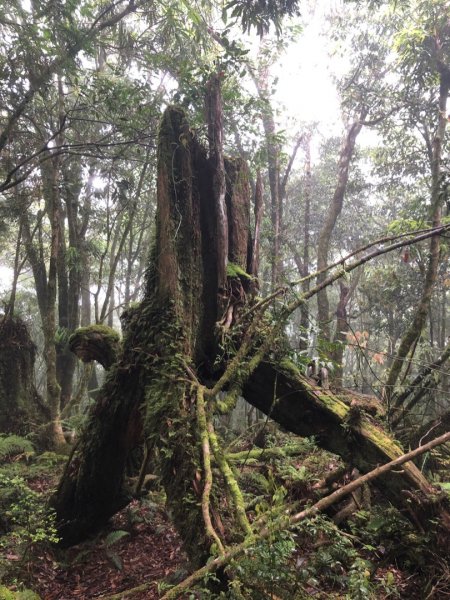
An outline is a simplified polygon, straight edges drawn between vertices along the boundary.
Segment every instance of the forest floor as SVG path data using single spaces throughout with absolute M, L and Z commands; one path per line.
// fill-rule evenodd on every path
M 41 600 L 85 600 L 108 597 L 148 583 L 146 590 L 132 595 L 133 600 L 155 600 L 161 598 L 168 584 L 172 585 L 184 579 L 189 573 L 187 560 L 182 550 L 181 542 L 164 509 L 164 495 L 155 488 L 138 501 L 133 502 L 113 518 L 107 528 L 94 538 L 67 550 L 61 550 L 48 545 L 34 545 L 32 553 L 25 559 L 23 551 L 13 545 L 0 547 L 0 562 L 6 558 L 9 564 L 4 582 L 10 590 L 28 588 L 37 593 Z M 313 599 L 354 600 L 353 595 L 344 594 L 338 579 L 349 577 L 338 560 L 338 571 L 330 567 L 332 557 L 329 553 L 336 543 L 333 534 L 320 532 L 309 540 L 298 538 L 298 547 L 292 556 L 294 572 L 312 566 L 318 551 L 328 564 L 316 565 L 317 580 L 312 577 L 301 587 Z M 450 592 L 439 586 L 436 594 L 424 595 L 420 587 L 418 572 L 404 571 L 393 561 L 381 561 L 373 579 L 378 581 L 374 597 L 378 600 L 393 598 L 407 598 L 411 600 L 422 600 L 426 597 L 442 600 L 450 597 Z M 45 499 L 57 484 L 65 459 L 60 456 L 57 463 L 39 462 L 39 458 L 28 466 L 19 462 L 8 465 L 13 474 L 26 478 L 27 485 Z M 371 551 L 363 548 L 361 556 L 372 560 Z M 329 578 L 319 575 L 325 568 Z M 267 597 L 281 599 L 278 593 Z M 291 600 L 292 596 L 282 596 L 283 600 Z M 0 600 L 4 600 L 2 590 L 0 585 Z M 352 535 L 346 534 L 348 539 L 357 539 Z M 198 597 L 187 593 L 186 598 Z M 370 596 L 358 595 L 357 599 Z M 329 577 L 334 573 L 332 582 Z
M 151 600 L 160 598 L 162 594 L 161 582 L 167 579 L 174 583 L 187 576 L 185 556 L 181 548 L 181 540 L 171 525 L 165 512 L 160 494 L 151 492 L 145 497 L 132 503 L 113 518 L 108 527 L 93 539 L 66 550 L 55 549 L 48 545 L 34 547 L 32 552 L 25 560 L 22 551 L 10 546 L 3 556 L 9 562 L 10 570 L 5 582 L 11 590 L 22 588 L 22 584 L 37 593 L 42 600 L 87 600 L 112 595 L 148 583 L 149 587 L 145 591 L 133 595 L 133 600 Z M 55 465 L 55 469 L 26 479 L 31 490 L 46 496 L 55 488 L 62 469 Z M 13 582 L 21 582 L 16 587 Z
M 182 551 L 180 539 L 161 510 L 135 503 L 117 515 L 112 522 L 109 530 L 105 531 L 94 540 L 72 548 L 60 556 L 48 553 L 41 556 L 39 561 L 33 561 L 30 584 L 43 600 L 67 600 L 99 598 L 139 586 L 147 582 L 151 585 L 146 591 L 132 595 L 135 600 L 147 599 L 151 600 L 161 598 L 161 592 L 158 588 L 158 583 L 172 574 L 181 573 L 181 578 L 187 574 L 184 568 L 186 561 Z M 114 543 L 108 543 L 109 539 L 114 539 L 116 532 L 128 532 L 123 537 Z

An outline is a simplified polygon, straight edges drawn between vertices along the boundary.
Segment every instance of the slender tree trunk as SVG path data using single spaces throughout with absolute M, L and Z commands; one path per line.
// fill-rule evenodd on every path
M 395 394 L 392 398 L 393 403 L 402 408 L 391 418 L 391 427 L 396 428 L 402 420 L 417 404 L 423 396 L 429 393 L 430 387 L 438 385 L 434 376 L 435 372 L 440 372 L 440 367 L 446 363 L 450 358 L 450 343 L 448 343 L 441 355 L 432 363 L 423 368 L 406 388 L 401 393 Z
M 213 172 L 213 194 L 216 211 L 216 222 L 215 227 L 217 242 L 217 254 L 218 308 L 218 314 L 223 313 L 226 307 L 226 292 L 229 236 L 226 200 L 226 180 L 223 150 L 223 122 L 220 78 L 219 74 L 213 74 L 208 83 L 208 89 L 206 97 L 206 109 L 208 128 L 208 135 L 210 155 L 210 160 Z
M 337 387 L 343 387 L 343 378 L 344 368 L 343 361 L 347 335 L 350 329 L 347 312 L 347 306 L 358 284 L 361 272 L 361 269 L 352 280 L 350 287 L 346 286 L 343 282 L 340 282 L 340 297 L 336 311 L 336 328 L 333 340 L 333 344 L 334 348 L 331 356 L 335 366 L 332 376 L 333 382 Z
M 19 223 L 19 227 L 17 237 L 14 260 L 13 279 L 11 288 L 11 292 L 10 296 L 9 301 L 5 309 L 5 316 L 10 317 L 14 316 L 15 305 L 17 289 L 17 285 L 21 269 L 23 266 L 24 261 L 20 262 L 20 255 L 22 238 L 23 220 L 20 216 Z M 17 199 L 17 193 L 16 195 L 16 201 Z
M 92 317 L 92 301 L 90 288 L 91 282 L 91 273 L 90 254 L 87 248 L 86 239 L 86 235 L 88 227 L 89 219 L 91 215 L 91 208 L 93 191 L 93 184 L 95 177 L 95 171 L 93 166 L 90 169 L 85 191 L 85 197 L 83 205 L 83 217 L 80 223 L 79 234 L 80 240 L 83 240 L 80 246 L 80 263 L 81 273 L 80 282 L 81 292 L 80 290 L 81 300 L 80 325 L 83 327 L 90 325 Z
M 75 161 L 70 170 L 68 165 L 62 166 L 63 186 L 65 213 L 61 212 L 61 224 L 60 229 L 61 233 L 58 272 L 58 292 L 59 326 L 66 329 L 69 336 L 79 326 L 80 316 L 80 305 L 82 270 L 82 250 L 84 239 L 80 234 L 78 212 L 79 198 L 81 190 L 81 172 L 80 165 Z M 76 365 L 76 357 L 69 351 L 67 343 L 58 347 L 58 379 L 61 389 L 61 407 L 63 408 L 70 402 Z M 64 216 L 67 220 L 68 241 L 66 237 Z
M 57 324 L 57 312 L 56 308 L 57 290 L 57 269 L 60 238 L 61 209 L 59 193 L 58 172 L 57 168 L 53 163 L 44 175 L 46 194 L 46 201 L 51 229 L 50 253 L 47 286 L 47 298 L 46 311 L 42 318 L 44 338 L 44 355 L 46 363 L 47 399 L 51 420 L 49 428 L 51 443 L 56 447 L 65 446 L 65 439 L 63 433 L 60 415 L 60 387 L 57 377 L 57 357 L 55 337 Z
M 249 273 L 254 277 L 257 278 L 259 270 L 259 263 L 260 259 L 259 252 L 262 220 L 264 208 L 263 191 L 263 183 L 260 170 L 258 170 L 255 187 L 254 202 L 254 217 L 255 223 L 253 241 L 253 246 L 251 254 L 252 260 Z
M 267 153 L 267 162 L 271 204 L 270 205 L 270 213 L 272 229 L 271 234 L 271 285 L 273 291 L 279 283 L 281 275 L 281 240 L 282 218 L 282 206 L 280 190 L 280 146 L 276 139 L 277 132 L 274 115 L 269 96 L 269 66 L 266 64 L 261 64 L 255 82 L 260 99 L 264 102 L 264 107 L 261 115 L 265 136 L 265 142 Z
M 367 110 L 363 108 L 360 113 L 358 120 L 351 124 L 343 141 L 340 153 L 337 184 L 322 227 L 319 236 L 317 251 L 317 270 L 320 271 L 326 268 L 328 264 L 330 246 L 333 232 L 338 218 L 341 212 L 349 178 L 349 168 L 354 152 L 357 137 L 362 128 L 362 124 L 367 114 Z M 327 340 L 331 340 L 330 327 L 330 311 L 327 290 L 325 289 L 318 293 L 317 297 L 318 309 L 318 320 L 322 335 Z M 320 273 L 317 278 L 317 285 L 326 279 L 327 273 Z
M 310 247 L 311 208 L 312 190 L 311 155 L 311 135 L 308 135 L 304 141 L 306 155 L 305 160 L 305 174 L 304 197 L 304 217 L 303 240 L 303 271 L 301 274 L 302 277 L 307 277 L 309 273 L 309 265 L 310 259 L 309 255 Z M 300 308 L 301 319 L 300 321 L 301 333 L 299 347 L 302 350 L 306 350 L 308 346 L 308 334 L 310 329 L 309 314 L 309 306 L 304 302 Z M 309 292 L 311 281 L 308 279 L 302 283 L 302 293 Z

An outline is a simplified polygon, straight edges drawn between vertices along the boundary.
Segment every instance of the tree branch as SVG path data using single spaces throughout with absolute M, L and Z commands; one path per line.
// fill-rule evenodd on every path
M 55 73 L 68 62 L 74 59 L 79 52 L 84 48 L 87 43 L 93 39 L 104 30 L 116 24 L 126 16 L 146 4 L 149 0 L 129 0 L 124 9 L 120 12 L 111 16 L 109 19 L 99 22 L 103 16 L 112 10 L 116 6 L 115 2 L 104 9 L 87 30 L 79 36 L 73 44 L 69 45 L 63 50 L 63 54 L 57 57 L 46 66 L 30 87 L 12 113 L 9 117 L 3 130 L 0 134 L 0 152 L 4 149 L 15 125 L 26 109 L 28 105 L 33 99 L 36 93 L 50 80 L 51 76 Z

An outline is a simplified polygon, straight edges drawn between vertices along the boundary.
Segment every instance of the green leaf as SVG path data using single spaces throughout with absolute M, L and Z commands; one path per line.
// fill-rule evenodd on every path
M 122 560 L 118 554 L 114 552 L 109 551 L 107 554 L 108 558 L 112 563 L 115 568 L 119 571 L 123 571 L 123 564 Z
M 110 547 L 115 544 L 120 540 L 129 535 L 129 532 L 124 530 L 115 530 L 108 534 L 104 541 L 104 545 L 109 548 Z

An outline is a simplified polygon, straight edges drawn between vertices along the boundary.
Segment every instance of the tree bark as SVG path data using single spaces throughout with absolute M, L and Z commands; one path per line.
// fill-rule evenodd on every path
M 304 143 L 306 156 L 305 157 L 305 166 L 304 203 L 305 209 L 303 235 L 303 270 L 300 274 L 302 278 L 309 276 L 310 248 L 311 208 L 312 192 L 311 155 L 311 134 L 307 134 Z M 300 323 L 301 328 L 299 346 L 300 350 L 306 350 L 308 346 L 308 340 L 310 325 L 309 308 L 305 302 L 300 308 L 300 312 L 301 316 Z M 303 293 L 307 292 L 310 288 L 310 280 L 306 279 L 302 285 L 302 289 Z
M 349 288 L 341 280 L 340 285 L 340 297 L 336 311 L 336 328 L 333 340 L 333 346 L 332 359 L 334 363 L 334 370 L 332 374 L 333 383 L 340 389 L 343 384 L 344 365 L 343 364 L 344 352 L 346 344 L 346 338 L 347 334 L 350 329 L 350 325 L 348 321 L 347 306 L 357 286 L 361 271 L 354 276 Z
M 23 436 L 28 434 L 38 426 L 49 420 L 49 413 L 35 388 L 34 379 L 34 367 L 36 347 L 31 339 L 25 323 L 17 317 L 5 315 L 0 320 L 0 431 L 6 433 L 12 433 Z
M 280 146 L 276 138 L 277 133 L 274 115 L 269 96 L 269 65 L 264 63 L 263 57 L 256 77 L 254 79 L 259 97 L 264 103 L 261 116 L 264 130 L 267 155 L 267 160 L 271 207 L 270 214 L 272 227 L 271 236 L 271 285 L 273 291 L 278 284 L 281 276 L 281 241 L 282 219 L 282 207 L 280 173 Z
M 229 237 L 226 198 L 226 179 L 223 149 L 223 123 L 221 89 L 220 78 L 219 74 L 212 74 L 208 84 L 208 89 L 206 97 L 206 109 L 208 128 L 208 134 L 210 154 L 209 158 L 213 173 L 212 177 L 213 195 L 215 206 L 215 225 L 217 254 L 216 255 L 217 262 L 218 302 L 218 313 L 222 314 L 225 309 Z M 187 139 L 183 137 L 181 141 L 185 140 L 187 144 Z
M 62 447 L 66 445 L 61 422 L 60 387 L 57 376 L 57 355 L 55 338 L 57 322 L 57 307 L 56 303 L 57 295 L 57 275 L 58 253 L 60 241 L 61 207 L 58 182 L 58 172 L 56 166 L 52 164 L 48 172 L 44 174 L 44 189 L 46 189 L 46 201 L 51 230 L 51 236 L 49 266 L 48 271 L 46 313 L 41 315 L 44 338 L 44 354 L 46 365 L 46 379 L 47 401 L 50 413 L 49 436 L 52 444 L 55 448 Z

